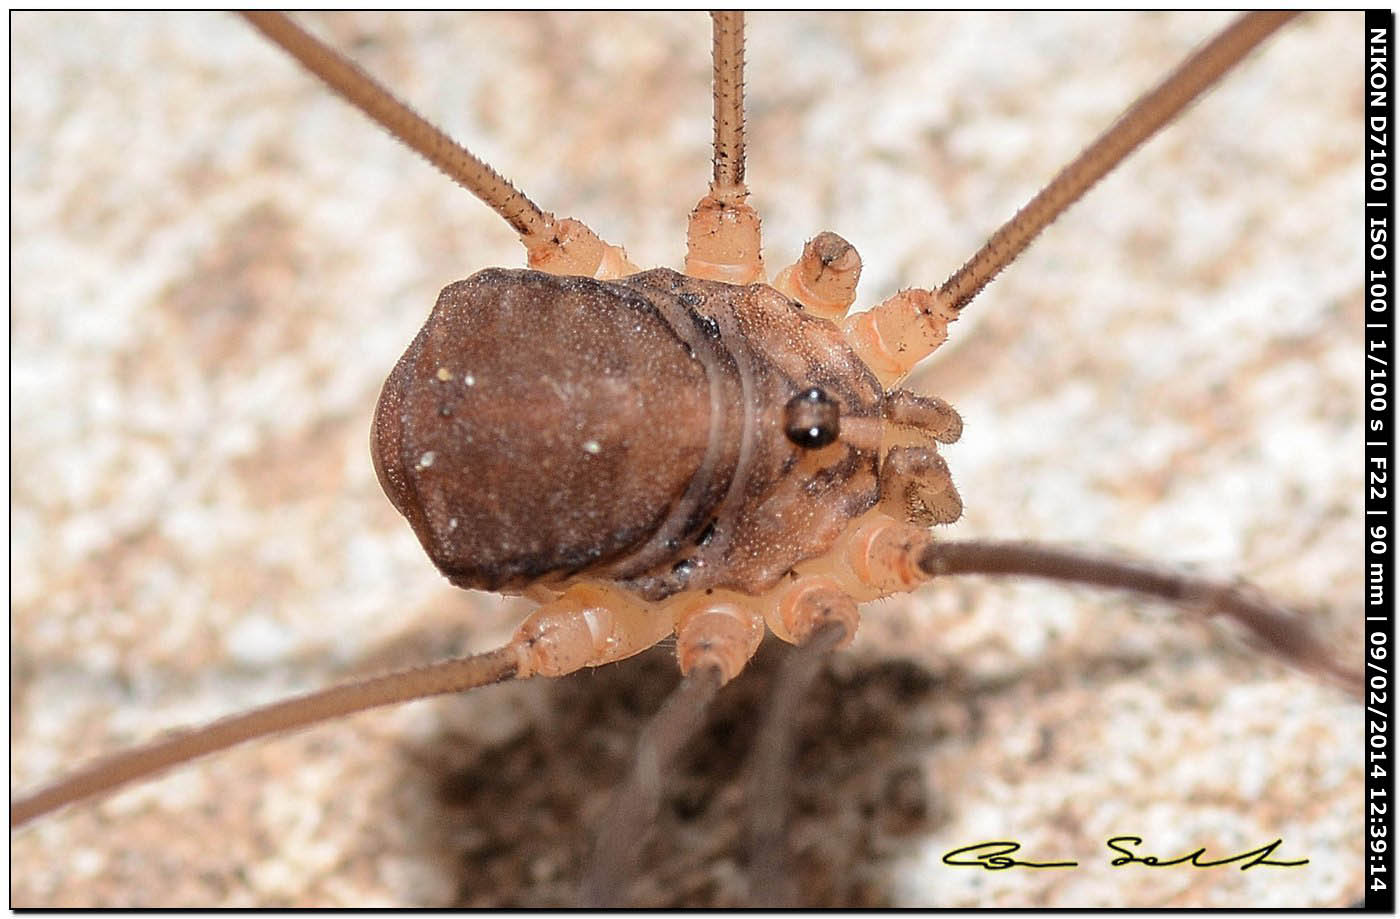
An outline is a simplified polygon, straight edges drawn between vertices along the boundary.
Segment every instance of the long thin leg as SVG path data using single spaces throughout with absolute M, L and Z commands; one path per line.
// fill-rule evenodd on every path
M 490 651 L 327 689 L 233 716 L 143 747 L 116 754 L 35 793 L 12 801 L 9 824 L 14 828 L 55 809 L 110 790 L 131 781 L 150 776 L 166 768 L 259 737 L 291 730 L 356 712 L 429 696 L 459 692 L 513 678 L 517 673 L 519 654 L 513 644 Z
M 242 14 L 257 30 L 288 53 L 333 90 L 496 212 L 519 234 L 533 266 L 559 274 L 580 274 L 612 277 L 635 270 L 620 249 L 604 243 L 587 227 L 573 219 L 559 220 L 544 211 L 495 170 L 412 109 L 339 52 L 315 38 L 282 13 L 248 12 Z
M 1021 542 L 937 540 L 918 548 L 917 566 L 931 577 L 961 574 L 1034 577 L 1136 592 L 1166 600 L 1206 615 L 1222 615 L 1239 623 L 1266 649 L 1286 661 L 1331 680 L 1359 696 L 1363 688 L 1361 672 L 1342 665 L 1309 626 L 1302 614 L 1279 605 L 1244 585 L 1219 582 L 1150 564 L 1076 550 Z
M 52 810 L 153 775 L 172 766 L 248 741 L 370 709 L 437 695 L 460 692 L 508 679 L 565 675 L 587 666 L 597 666 L 640 652 L 670 633 L 670 623 L 620 589 L 596 584 L 579 584 L 535 611 L 523 622 L 509 643 L 494 650 L 354 682 L 277 703 L 206 725 L 149 745 L 114 755 L 12 804 L 12 828 Z M 763 625 L 754 613 L 752 647 L 729 648 L 730 657 L 706 655 L 704 646 L 694 652 L 698 670 L 708 669 L 708 663 L 719 658 L 736 672 L 754 651 Z M 693 639 L 721 639 L 734 632 L 701 629 Z
M 821 627 L 807 642 L 799 646 L 784 659 L 776 676 L 773 693 L 749 763 L 747 796 L 748 808 L 747 847 L 749 854 L 749 879 L 751 903 L 756 906 L 781 908 L 797 905 L 788 873 L 786 832 L 791 792 L 790 778 L 795 752 L 795 734 L 798 709 L 821 671 L 827 657 L 846 637 L 847 629 L 837 621 Z
M 628 883 L 636 876 L 639 857 L 660 806 L 664 777 L 675 757 L 704 724 L 706 711 L 723 682 L 717 667 L 701 667 L 691 672 L 665 702 L 645 728 L 640 738 L 632 769 L 626 780 L 613 793 L 586 872 L 580 896 L 585 907 L 617 906 L 624 903 Z
M 744 13 L 735 11 L 713 12 L 714 124 L 714 156 L 711 192 L 720 200 L 728 204 L 741 203 L 748 193 L 745 181 L 744 88 L 743 79 L 744 43 Z
M 911 289 L 901 292 L 872 309 L 846 319 L 844 327 L 854 349 L 887 385 L 898 380 L 947 339 L 946 326 L 1000 271 L 1012 262 L 1044 229 L 1143 142 L 1157 132 L 1295 14 L 1289 13 L 1250 13 L 1236 20 L 1125 111 L 1112 126 L 1051 180 L 1049 184 L 992 235 L 986 244 L 936 290 Z
M 1245 14 L 1187 59 L 1152 90 L 1135 102 L 1109 129 L 1081 153 L 939 288 L 938 295 L 957 311 L 972 300 L 990 280 L 1021 253 L 1039 233 L 1147 139 L 1152 136 L 1296 14 L 1287 12 Z
M 763 279 L 760 221 L 756 211 L 745 202 L 749 193 L 745 181 L 743 69 L 744 65 L 744 20 L 742 12 L 712 12 L 713 30 L 714 104 L 714 150 L 713 175 L 709 190 L 689 216 L 685 273 L 694 277 L 737 284 L 749 284 Z

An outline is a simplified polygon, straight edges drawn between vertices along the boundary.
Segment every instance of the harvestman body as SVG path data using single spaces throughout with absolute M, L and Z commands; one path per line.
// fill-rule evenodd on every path
M 493 679 L 531 667 L 539 672 L 562 672 L 630 653 L 705 614 L 720 624 L 700 622 L 690 662 L 682 634 L 682 666 L 733 676 L 761 625 L 743 618 L 744 596 L 765 594 L 801 563 L 826 553 L 853 521 L 880 505 L 881 517 L 920 525 L 879 537 L 859 529 L 852 571 L 865 564 L 869 579 L 827 584 L 817 603 L 798 590 L 774 598 L 767 623 L 786 637 L 814 636 L 832 617 L 847 636 L 854 626 L 841 601 L 862 584 L 874 593 L 913 586 L 924 578 L 921 526 L 956 518 L 959 505 L 933 443 L 957 439 L 957 416 L 940 401 L 884 391 L 872 365 L 894 380 L 909 369 L 878 350 L 881 343 L 924 334 L 909 321 L 940 312 L 932 298 L 896 298 L 882 314 L 900 333 L 838 336 L 832 322 L 805 317 L 769 287 L 745 287 L 693 279 L 662 270 L 602 281 L 490 270 L 445 290 L 438 308 L 386 386 L 376 424 L 375 464 L 387 489 L 443 572 L 462 586 L 535 590 L 543 599 L 576 590 L 556 611 L 581 614 L 553 622 L 536 617 L 522 634 L 533 658 L 515 652 Z M 562 358 L 590 355 L 621 366 L 621 379 L 650 381 L 634 419 L 625 416 L 633 394 L 600 388 L 597 368 L 536 387 L 520 386 L 479 342 L 530 344 L 527 309 L 548 303 Z M 586 494 L 555 491 L 562 514 L 529 545 L 490 541 L 491 531 L 516 533 L 548 509 L 549 484 L 599 475 L 598 467 L 640 474 L 616 477 L 627 498 L 609 506 L 607 519 L 585 518 Z M 461 418 L 528 458 L 557 454 L 565 467 L 526 469 L 512 455 L 480 454 L 453 433 Z M 653 453 L 618 458 L 636 439 L 627 435 L 659 416 L 673 420 L 675 439 L 647 445 Z M 499 488 L 465 489 L 442 474 L 467 464 L 501 476 Z M 651 324 L 646 336 L 616 345 L 599 317 L 609 314 L 620 327 L 644 316 Z M 651 603 L 682 597 L 660 630 L 629 593 Z M 715 608 L 683 594 L 725 587 L 740 595 Z M 774 521 L 792 517 L 793 507 L 805 512 L 791 539 L 772 539 Z M 512 426 L 523 413 L 559 412 L 558 425 Z M 604 614 L 616 617 L 617 632 L 596 631 Z M 881 433 L 883 422 L 905 433 L 910 444 Z M 710 658 L 713 648 L 733 639 L 742 647 Z M 494 324 L 493 337 L 477 334 L 471 322 Z M 586 333 L 598 336 L 589 348 L 567 339 Z M 531 288 L 544 288 L 514 307 L 510 300 Z M 826 522 L 813 527 L 809 506 L 826 514 Z M 579 644 L 578 624 L 590 630 L 592 645 Z M 567 432 L 564 419 L 585 417 L 586 422 Z M 1158 592 L 1190 591 L 1164 581 Z M 936 346 L 943 332 L 935 328 L 925 344 Z M 822 269 L 834 260 L 809 254 Z M 557 321 L 571 312 L 589 321 Z M 468 403 L 480 393 L 486 411 Z M 829 575 L 804 568 L 803 578 Z

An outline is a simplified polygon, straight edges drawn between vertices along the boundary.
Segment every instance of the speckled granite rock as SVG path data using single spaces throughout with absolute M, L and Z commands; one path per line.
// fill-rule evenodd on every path
M 354 674 L 500 642 L 523 607 L 449 589 L 378 490 L 368 457 L 368 422 L 381 380 L 445 284 L 484 266 L 522 262 L 512 235 L 481 206 L 364 123 L 230 16 L 17 14 L 13 18 L 12 788 L 25 789 L 92 755 Z M 977 302 L 923 380 L 967 419 L 964 440 L 946 453 L 968 508 L 953 533 L 1065 540 L 1198 565 L 1316 607 L 1319 626 L 1350 656 L 1360 651 L 1360 16 L 1319 14 L 1297 24 L 1064 218 Z M 1110 595 L 966 582 L 870 606 L 861 635 L 808 705 L 792 866 L 819 901 L 966 905 L 1337 905 L 1361 895 L 1361 716 L 1339 693 L 1247 651 L 1224 629 Z M 13 905 L 330 905 L 567 902 L 597 815 L 670 671 L 649 659 L 552 686 L 500 687 L 470 699 L 416 704 L 234 752 L 22 830 L 12 840 Z M 750 20 L 750 176 L 774 268 L 830 227 L 854 241 L 866 261 L 862 305 L 910 284 L 936 284 L 1127 102 L 1224 20 L 1219 16 L 760 17 Z M 680 263 L 684 220 L 708 175 L 708 22 L 692 16 L 309 17 L 313 25 L 554 210 L 588 221 L 645 265 Z M 742 901 L 736 790 L 722 781 L 742 751 L 721 748 L 690 763 L 636 892 L 644 903 Z M 1310 857 L 1302 869 L 1110 869 L 1104 838 L 1140 834 L 1163 855 L 1200 845 L 1231 852 L 1283 838 L 1280 857 Z M 1033 856 L 1079 859 L 1079 870 L 989 873 L 940 865 L 943 851 L 989 838 L 1018 838 Z M 767 683 L 761 666 L 722 717 L 749 726 Z

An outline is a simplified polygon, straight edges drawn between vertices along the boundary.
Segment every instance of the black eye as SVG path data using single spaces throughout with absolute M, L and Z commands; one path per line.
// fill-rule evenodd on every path
M 839 406 L 821 388 L 813 387 L 790 399 L 786 406 L 784 420 L 785 434 L 792 443 L 804 449 L 814 449 L 824 447 L 834 442 L 839 435 Z

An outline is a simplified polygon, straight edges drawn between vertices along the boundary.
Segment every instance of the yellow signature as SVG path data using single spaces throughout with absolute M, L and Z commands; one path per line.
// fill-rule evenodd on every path
M 1240 862 L 1240 871 L 1257 866 L 1296 867 L 1309 863 L 1309 859 L 1286 860 L 1270 858 L 1283 842 L 1280 838 L 1264 845 L 1223 858 L 1207 859 L 1205 846 L 1172 858 L 1163 858 L 1149 854 L 1138 854 L 1134 849 L 1143 845 L 1144 841 L 1140 836 L 1114 836 L 1106 841 L 1107 848 L 1119 854 L 1109 862 L 1114 868 L 1136 863 L 1150 867 L 1167 867 L 1183 865 L 1199 868 L 1210 868 Z M 1035 861 L 1010 857 L 1022 849 L 1018 841 L 998 840 L 975 844 L 952 850 L 943 856 L 942 862 L 951 866 L 979 867 L 990 872 L 1020 867 L 1045 869 L 1078 867 L 1077 861 Z

